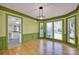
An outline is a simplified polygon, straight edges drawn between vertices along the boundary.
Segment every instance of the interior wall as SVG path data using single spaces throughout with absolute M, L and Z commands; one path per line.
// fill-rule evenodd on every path
M 78 49 L 79 47 L 79 11 L 78 9 L 77 20 L 77 27 L 78 25 L 77 29 L 78 28 L 77 32 L 78 36 L 77 34 L 78 40 Z
M 5 42 L 6 42 L 6 23 L 5 18 L 5 14 L 0 11 L 0 50 L 6 49 L 7 45 Z
M 27 42 L 31 40 L 35 40 L 38 39 L 38 31 L 39 33 L 38 28 L 38 22 L 34 20 L 27 18 L 23 17 L 24 21 L 23 19 L 23 40 L 24 38 L 23 42 Z M 26 19 L 27 19 L 27 20 L 26 21 Z
M 23 19 L 23 26 L 24 24 L 23 29 L 23 34 L 27 34 L 34 33 L 38 33 L 38 22 L 28 18 L 23 17 L 24 21 Z M 27 20 L 26 21 L 26 19 L 27 19 Z
M 5 21 L 6 17 L 5 19 L 5 14 L 0 11 L 0 37 L 2 37 L 6 35 L 5 32 L 6 34 L 5 29 L 6 31 L 6 25 L 5 27 L 6 23 L 6 19 Z

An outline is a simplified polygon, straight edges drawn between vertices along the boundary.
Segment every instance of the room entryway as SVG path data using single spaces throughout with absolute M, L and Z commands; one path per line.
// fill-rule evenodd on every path
M 13 16 L 8 15 L 8 48 L 13 48 L 17 46 L 22 43 L 22 39 L 20 38 L 22 38 L 21 33 L 22 35 L 21 28 L 21 18 Z

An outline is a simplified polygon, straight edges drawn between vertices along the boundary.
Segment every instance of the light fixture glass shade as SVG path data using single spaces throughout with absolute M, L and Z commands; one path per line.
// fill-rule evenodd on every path
M 45 18 L 45 16 L 37 16 L 38 20 L 39 18 L 40 20 Z
M 40 19 L 40 20 L 45 18 L 43 15 L 43 7 L 41 5 L 39 8 L 39 14 L 38 19 Z
M 41 19 L 43 19 L 43 17 L 38 18 Z

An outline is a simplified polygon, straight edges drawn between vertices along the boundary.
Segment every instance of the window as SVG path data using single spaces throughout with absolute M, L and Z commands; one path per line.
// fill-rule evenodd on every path
M 42 23 L 40 23 L 40 37 L 44 37 L 44 24 Z
M 68 21 L 68 42 L 73 43 L 74 45 L 75 41 L 75 17 L 71 17 L 73 18 L 69 18 Z
M 48 38 L 52 38 L 52 24 L 53 26 L 52 22 L 48 23 L 46 25 L 46 37 Z
M 57 39 L 62 40 L 62 21 L 58 21 L 54 22 L 54 39 Z

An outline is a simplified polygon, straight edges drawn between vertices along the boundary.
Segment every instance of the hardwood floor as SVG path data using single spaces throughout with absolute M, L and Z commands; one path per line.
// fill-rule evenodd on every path
M 41 39 L 39 40 L 34 41 L 36 40 L 33 41 L 33 40 L 29 42 L 22 44 L 17 47 L 3 51 L 0 51 L 0 54 L 3 55 L 78 55 L 79 54 L 79 50 L 73 47 L 67 45 L 63 43 L 57 42 L 53 42 L 49 40 Z

